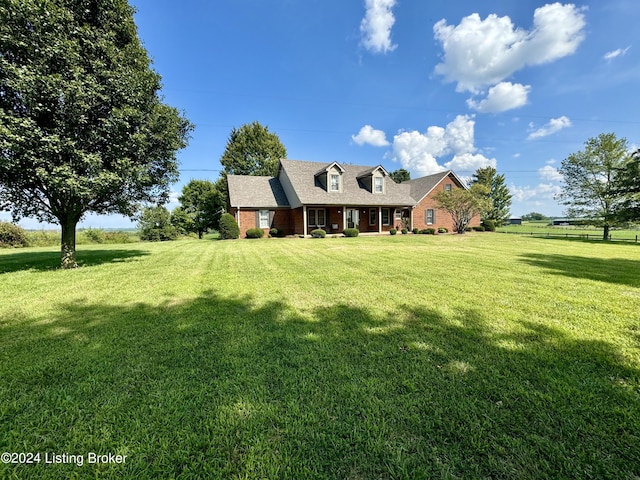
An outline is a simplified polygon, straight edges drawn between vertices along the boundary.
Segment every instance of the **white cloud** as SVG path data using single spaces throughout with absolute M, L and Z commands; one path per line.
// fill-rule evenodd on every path
M 389 145 L 384 132 L 380 130 L 373 129 L 373 127 L 369 125 L 366 125 L 362 127 L 357 135 L 352 135 L 352 139 L 356 144 L 361 145 L 367 144 L 378 147 L 383 147 Z
M 484 88 L 497 84 L 524 67 L 548 63 L 574 53 L 584 38 L 585 19 L 583 14 L 584 8 L 579 8 L 572 4 L 553 3 L 537 8 L 534 13 L 532 30 L 528 31 L 520 28 L 516 28 L 508 16 L 500 17 L 492 13 L 483 21 L 477 13 L 464 17 L 458 26 L 448 25 L 444 18 L 434 25 L 435 38 L 441 43 L 444 53 L 442 62 L 436 66 L 435 72 L 443 76 L 448 81 L 457 83 L 456 91 L 469 91 L 477 94 Z
M 366 11 L 365 16 L 361 22 L 360 29 L 363 36 L 362 42 L 366 49 L 375 53 L 386 53 L 395 49 L 398 46 L 391 43 L 391 30 L 395 22 L 395 18 L 393 14 L 392 10 L 396 3 L 396 0 L 365 0 Z
M 603 57 L 603 59 L 607 61 L 611 61 L 616 58 L 622 56 L 624 56 L 630 48 L 630 46 L 624 49 L 617 49 L 613 51 L 609 52 L 606 53 Z
M 517 186 L 512 184 L 509 189 L 513 196 L 514 200 L 525 202 L 531 200 L 536 200 L 540 204 L 545 201 L 553 200 L 557 194 L 561 192 L 562 188 L 558 185 L 539 183 L 536 187 L 526 186 Z
M 569 118 L 563 115 L 562 117 L 551 119 L 546 125 L 531 133 L 528 137 L 529 140 L 545 137 L 553 134 L 563 129 L 571 126 L 571 122 Z
M 480 154 L 464 153 L 459 155 L 455 155 L 453 159 L 445 164 L 445 168 L 457 171 L 475 172 L 477 169 L 487 167 L 487 166 L 496 167 L 497 163 L 496 159 L 489 159 Z
M 459 115 L 445 127 L 431 126 L 423 133 L 416 131 L 402 131 L 395 135 L 393 141 L 393 159 L 401 163 L 402 167 L 420 175 L 432 174 L 449 169 L 461 171 L 474 171 L 478 168 L 491 165 L 495 167 L 496 159 L 489 159 L 479 153 L 474 145 L 474 130 L 475 122 L 472 116 L 465 116 Z M 438 157 L 454 154 L 451 160 L 442 165 L 438 161 Z
M 472 99 L 466 100 L 469 107 L 481 113 L 498 113 L 513 109 L 526 105 L 529 91 L 532 87 L 519 84 L 513 84 L 509 82 L 502 82 L 489 89 L 487 97 L 479 102 Z
M 558 182 L 563 180 L 562 174 L 554 167 L 548 164 L 538 170 L 540 176 L 543 180 L 552 181 Z

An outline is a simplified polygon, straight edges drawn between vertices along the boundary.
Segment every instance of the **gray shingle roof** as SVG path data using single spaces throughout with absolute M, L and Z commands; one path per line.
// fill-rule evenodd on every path
M 280 183 L 278 179 L 273 177 L 261 176 L 229 175 L 227 178 L 229 194 L 229 199 L 231 207 L 261 207 L 268 208 L 289 207 L 289 203 Z
M 431 191 L 446 177 L 450 175 L 458 186 L 464 188 L 464 184 L 458 178 L 453 171 L 450 170 L 442 172 L 403 182 L 403 185 L 409 185 L 411 189 L 411 195 L 414 200 L 418 202 Z
M 327 163 L 287 160 L 281 160 L 280 165 L 290 182 L 302 205 L 356 205 L 379 206 L 414 206 L 416 202 L 411 195 L 411 187 L 406 184 L 397 184 L 389 177 L 385 178 L 385 194 L 373 194 L 358 178 L 368 172 L 372 172 L 376 167 L 345 164 L 340 164 L 345 171 L 342 175 L 343 187 L 342 192 L 328 192 L 316 179 L 315 174 L 327 167 Z M 293 209 L 298 205 L 292 205 Z

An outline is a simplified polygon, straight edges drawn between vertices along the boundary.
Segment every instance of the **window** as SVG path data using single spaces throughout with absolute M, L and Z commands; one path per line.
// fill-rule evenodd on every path
M 444 186 L 444 190 L 447 192 L 451 192 L 452 190 L 452 184 L 445 184 Z
M 375 189 L 374 188 L 375 193 L 383 193 L 383 178 L 381 177 L 374 177 L 374 181 Z
M 402 222 L 402 210 L 399 210 L 399 209 L 395 211 L 395 218 L 396 224 L 398 224 Z
M 371 208 L 369 212 L 369 225 L 372 226 L 376 225 L 377 221 L 377 209 L 373 208 Z
M 325 210 L 323 209 L 310 208 L 307 210 L 308 226 L 325 226 Z
M 386 226 L 390 225 L 390 209 L 388 208 L 383 208 L 382 211 L 382 224 Z
M 259 228 L 269 228 L 270 226 L 270 219 L 269 210 L 260 210 L 259 213 Z
M 425 212 L 425 224 L 430 225 L 435 223 L 435 210 L 431 209 L 427 209 Z
M 339 191 L 340 189 L 340 175 L 336 174 L 331 174 L 330 177 L 330 190 L 333 191 Z

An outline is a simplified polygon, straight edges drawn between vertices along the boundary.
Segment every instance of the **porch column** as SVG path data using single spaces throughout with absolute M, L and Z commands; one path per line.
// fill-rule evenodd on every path
M 413 230 L 414 226 L 414 217 L 413 219 L 415 207 L 411 207 L 410 214 L 410 220 L 411 230 Z
M 236 220 L 240 231 L 241 231 L 240 226 L 240 216 L 241 218 L 240 211 L 240 207 L 238 206 L 236 213 Z
M 346 206 L 343 206 L 342 210 L 343 212 L 343 220 L 342 222 L 343 230 L 347 228 L 347 211 Z
M 307 205 L 303 206 L 303 236 L 306 237 L 307 235 Z
M 382 232 L 382 207 L 379 207 L 378 210 L 378 233 L 381 234 Z

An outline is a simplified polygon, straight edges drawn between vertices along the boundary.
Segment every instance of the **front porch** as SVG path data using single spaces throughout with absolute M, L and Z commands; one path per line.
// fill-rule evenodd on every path
M 381 234 L 387 232 L 393 228 L 400 230 L 405 227 L 409 230 L 413 229 L 412 208 L 403 206 L 390 207 L 374 206 L 310 206 L 302 206 L 292 212 L 294 216 L 295 233 L 307 237 L 313 229 L 323 229 L 329 234 L 341 233 L 347 228 L 356 228 L 362 233 Z

